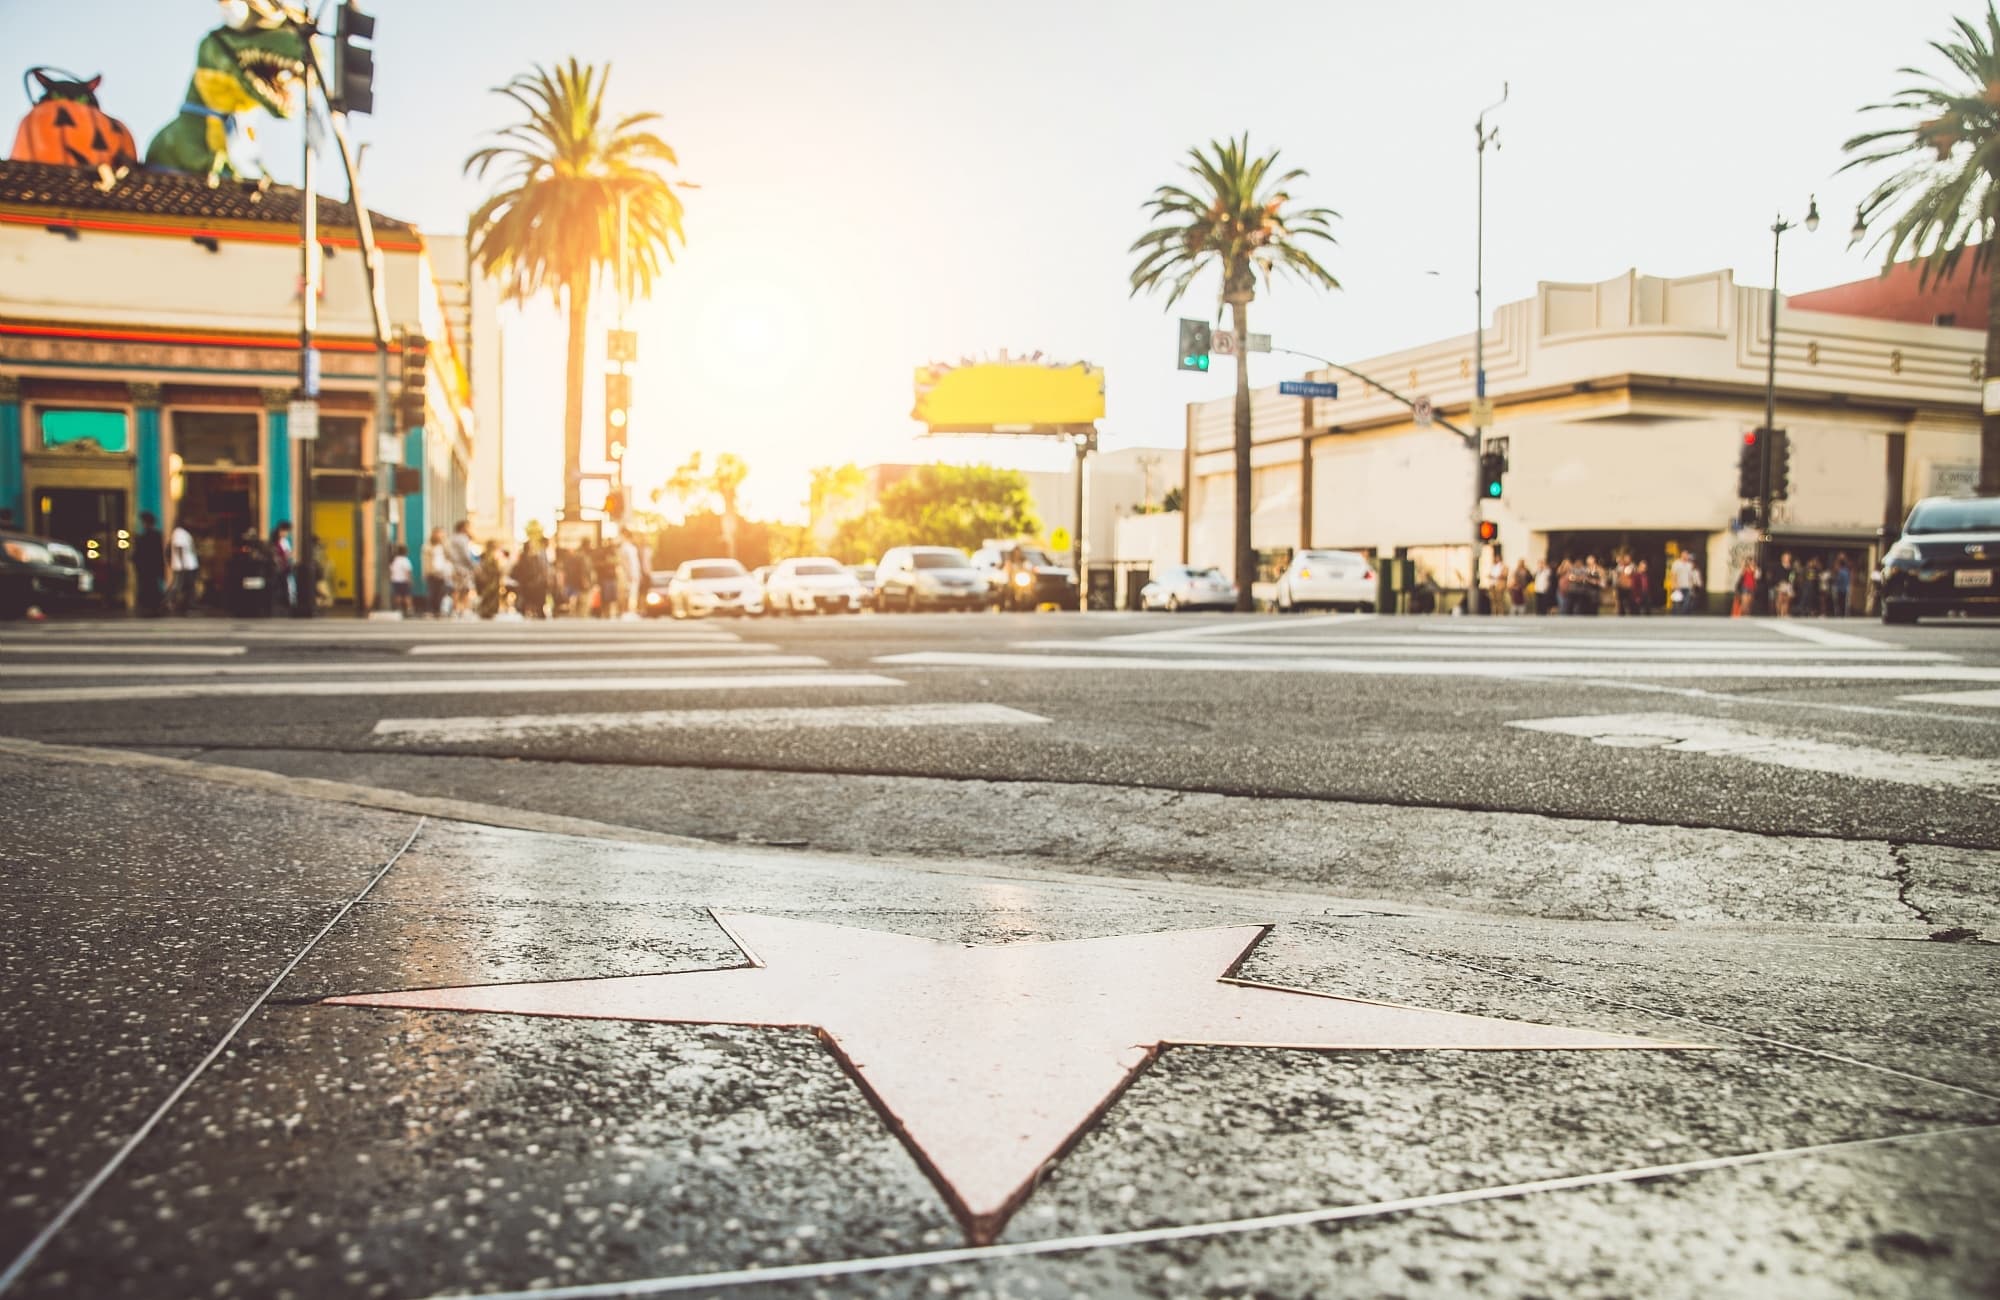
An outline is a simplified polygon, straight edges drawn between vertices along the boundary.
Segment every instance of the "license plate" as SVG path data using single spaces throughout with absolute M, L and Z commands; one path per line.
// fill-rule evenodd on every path
M 1960 588 L 1986 588 L 1994 585 L 1994 571 L 1990 569 L 1960 569 L 1954 573 L 1954 586 Z
M 266 584 L 263 577 L 245 577 L 242 581 L 243 590 L 263 590 Z
M 94 591 L 94 582 L 93 575 L 86 570 L 79 574 L 78 590 L 82 593 L 88 594 Z

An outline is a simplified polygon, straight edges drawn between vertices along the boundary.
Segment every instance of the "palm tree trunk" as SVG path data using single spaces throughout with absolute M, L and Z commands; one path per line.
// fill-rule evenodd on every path
M 1226 296 L 1232 312 L 1232 325 L 1236 338 L 1236 386 L 1234 416 L 1234 514 L 1236 610 L 1246 613 L 1254 609 L 1253 586 L 1258 568 L 1251 530 L 1252 504 L 1252 471 L 1251 466 L 1252 418 L 1247 356 L 1247 304 L 1251 295 L 1238 293 Z
M 583 413 L 583 389 L 586 364 L 587 323 L 590 293 L 590 285 L 587 281 L 568 287 L 568 325 L 564 422 L 563 511 L 565 519 L 576 519 L 580 514 L 580 471 Z
M 1981 495 L 2000 494 L 2000 413 L 1990 409 L 1982 402 L 1980 453 L 1977 489 Z M 1989 270 L 1989 308 L 1983 376 L 1989 382 L 2000 378 L 2000 266 Z

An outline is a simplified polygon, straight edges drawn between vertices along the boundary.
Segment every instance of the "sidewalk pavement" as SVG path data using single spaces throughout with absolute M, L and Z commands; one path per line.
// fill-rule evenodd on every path
M 17 1103 L 0 1120 L 0 1294 L 29 1296 L 838 1295 L 1987 1294 L 2000 1272 L 1992 1209 L 2000 1189 L 2000 959 L 1991 945 L 1891 941 L 1859 930 L 1572 922 L 1357 907 L 1330 896 L 731 849 L 500 827 L 208 780 L 197 770 L 4 756 L 0 776 L 16 814 L 0 821 L 8 864 L 0 1063 Z M 998 1214 L 976 1222 L 969 1189 L 1056 1101 L 1131 1018 L 1118 1075 Z M 1270 1046 L 1272 1029 L 1202 1022 L 1193 1045 L 1172 1045 L 1187 1006 L 1240 996 L 1311 1013 L 1309 1044 L 1364 1021 L 1335 1051 Z M 770 1004 L 733 1001 L 746 976 L 782 976 L 806 950 L 829 964 Z M 1069 1061 L 1020 1112 L 996 1101 L 1049 1060 Z

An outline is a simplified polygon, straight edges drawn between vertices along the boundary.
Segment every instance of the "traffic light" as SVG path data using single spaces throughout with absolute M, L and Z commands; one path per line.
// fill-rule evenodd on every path
M 1213 335 L 1211 326 L 1206 322 L 1196 319 L 1180 318 L 1179 323 L 1179 346 L 1178 369 L 1205 372 L 1209 370 Z
M 614 522 L 623 521 L 625 510 L 624 495 L 621 489 L 613 488 L 606 495 L 603 507 L 603 511 L 607 519 Z
M 1788 433 L 1782 429 L 1773 429 L 1769 431 L 1770 473 L 1770 494 L 1773 500 L 1787 499 L 1789 494 L 1790 451 Z
M 402 343 L 399 396 L 397 402 L 397 419 L 399 427 L 405 431 L 422 427 L 426 420 L 426 388 L 428 369 L 428 341 L 422 334 L 410 333 L 404 336 Z
M 1482 454 L 1480 461 L 1482 496 L 1487 499 L 1499 499 L 1503 493 L 1504 476 L 1508 466 L 1506 456 L 1498 451 L 1488 450 Z
M 613 462 L 622 462 L 626 454 L 629 426 L 629 408 L 631 400 L 631 376 L 620 371 L 606 374 L 605 427 L 605 458 Z
M 335 110 L 350 114 L 372 112 L 373 53 L 370 47 L 355 43 L 361 41 L 372 42 L 376 20 L 349 0 L 345 0 L 337 11 L 331 84 L 326 88 L 328 100 Z
M 1488 520 L 1481 520 L 1478 525 L 1478 533 L 1480 541 L 1489 543 L 1497 540 L 1498 532 L 1498 526 L 1496 522 Z
M 1739 498 L 1746 500 L 1762 500 L 1764 482 L 1762 441 L 1764 430 L 1758 429 L 1745 432 L 1739 454 L 1738 478 Z

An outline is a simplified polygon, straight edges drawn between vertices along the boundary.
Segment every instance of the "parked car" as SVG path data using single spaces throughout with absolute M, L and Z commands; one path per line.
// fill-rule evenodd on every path
M 1155 570 L 1152 579 L 1141 590 L 1141 608 L 1149 610 L 1164 609 L 1174 613 L 1186 609 L 1234 609 L 1238 589 L 1215 567 L 1172 565 Z
M 87 600 L 95 590 L 95 583 L 80 553 L 67 543 L 12 530 L 0 531 L 0 619 L 21 618 L 31 606 L 46 609 Z
M 877 608 L 876 599 L 877 591 L 876 566 L 871 564 L 848 565 L 848 570 L 855 578 L 863 593 L 863 602 L 869 609 Z
M 877 608 L 885 612 L 894 609 L 913 611 L 925 608 L 983 609 L 988 599 L 985 579 L 962 550 L 948 547 L 904 546 L 889 549 L 877 564 Z
M 789 558 L 774 566 L 764 584 L 765 608 L 769 613 L 858 613 L 865 599 L 863 589 L 852 573 L 830 557 Z
M 1880 576 L 1883 623 L 1906 623 L 1956 612 L 1978 616 L 2000 616 L 2000 582 L 1996 582 L 1996 569 L 2000 569 L 2000 496 L 1923 498 L 1915 504 L 1906 520 L 1899 540 L 1887 550 Z
M 1289 613 L 1308 608 L 1375 610 L 1378 595 L 1376 574 L 1369 559 L 1351 552 L 1323 550 L 1299 550 L 1277 582 L 1276 603 L 1280 612 Z
M 763 611 L 762 597 L 750 574 L 741 563 L 731 558 L 707 558 L 686 561 L 678 567 L 666 584 L 666 611 L 676 618 L 697 617 L 719 614 L 756 616 Z
M 1076 609 L 1077 581 L 1074 572 L 1056 561 L 1040 548 L 1023 543 L 997 543 L 983 547 L 972 555 L 972 563 L 985 577 L 989 600 L 1002 610 L 1035 609 L 1045 604 L 1053 604 L 1062 609 Z

